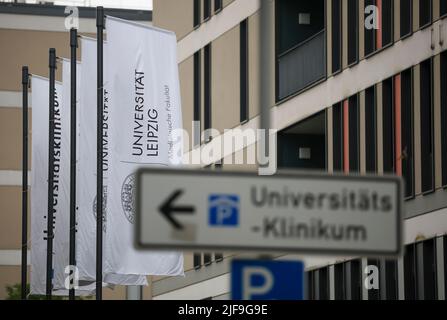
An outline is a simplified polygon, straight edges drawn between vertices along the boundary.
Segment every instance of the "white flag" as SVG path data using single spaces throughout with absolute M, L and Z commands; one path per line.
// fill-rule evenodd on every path
M 48 79 L 32 76 L 31 80 L 32 96 L 32 155 L 31 204 L 31 294 L 46 294 L 47 241 L 48 189 L 49 106 L 49 83 Z M 66 239 L 68 240 L 69 225 L 65 225 L 63 216 L 69 211 L 69 179 L 69 162 L 66 161 L 69 149 L 67 142 L 68 127 L 66 127 L 67 114 L 62 102 L 62 84 L 56 81 L 55 86 L 54 156 L 54 186 L 53 191 L 54 219 L 53 230 L 56 237 L 57 232 L 67 233 Z M 66 244 L 53 240 L 53 262 L 52 269 L 53 277 L 52 282 L 55 289 L 63 289 L 57 287 L 54 278 L 54 274 L 64 270 L 66 265 L 64 255 L 68 257 Z
M 80 124 L 78 144 L 79 148 L 77 169 L 78 173 L 77 189 L 78 217 L 77 248 L 77 262 L 81 279 L 88 280 L 96 280 L 96 208 L 97 138 L 97 54 L 97 41 L 93 39 L 82 37 L 81 42 L 82 51 L 81 55 L 82 71 L 80 112 L 79 117 Z M 103 116 L 104 124 L 103 129 L 105 136 L 103 140 L 103 161 L 104 189 L 107 190 L 108 163 L 109 153 L 109 129 L 108 112 L 110 100 L 106 82 L 104 93 L 104 112 Z M 104 282 L 119 285 L 147 285 L 147 280 L 145 276 L 131 275 L 122 275 L 110 273 L 104 275 Z M 105 212 L 103 226 L 103 234 L 104 244 L 106 240 L 107 228 L 107 192 L 105 192 L 103 204 Z M 106 260 L 106 252 L 104 248 L 103 253 L 103 260 Z M 107 79 L 107 71 L 104 78 Z
M 106 20 L 107 40 L 107 65 L 110 96 L 109 107 L 109 162 L 107 206 L 107 239 L 106 243 L 107 257 L 105 264 L 105 269 L 122 274 L 173 275 L 183 275 L 183 254 L 176 252 L 151 252 L 137 251 L 134 247 L 134 198 L 135 192 L 134 175 L 137 168 L 144 165 L 158 165 L 166 166 L 180 163 L 181 154 L 174 152 L 173 131 L 182 127 L 181 109 L 175 34 L 170 32 L 137 24 L 108 16 Z

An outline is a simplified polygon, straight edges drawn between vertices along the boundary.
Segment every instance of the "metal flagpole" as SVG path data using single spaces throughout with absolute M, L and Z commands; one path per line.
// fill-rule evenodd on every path
M 77 39 L 77 29 L 73 28 L 70 31 L 71 62 L 71 99 L 70 101 L 71 105 L 70 144 L 71 148 L 70 155 L 70 216 L 69 249 L 69 257 L 70 273 L 74 272 L 73 268 L 76 266 L 76 254 L 75 256 L 76 248 L 75 244 L 76 238 L 76 157 L 76 140 L 77 128 L 76 111 L 77 89 L 77 63 L 76 58 L 78 44 Z M 69 294 L 69 300 L 75 300 L 75 289 L 73 285 L 73 279 L 71 279 Z
M 28 227 L 27 222 L 28 216 L 27 212 L 28 208 L 28 100 L 29 78 L 28 66 L 24 66 L 22 69 L 22 107 L 23 105 L 22 114 L 23 123 L 22 128 L 23 132 L 22 139 L 23 137 L 22 148 L 22 235 L 21 280 L 21 299 L 26 301 L 27 295 L 27 247 L 28 249 L 27 238 Z
M 101 6 L 97 8 L 96 22 L 97 30 L 97 191 L 96 214 L 97 218 L 96 259 L 96 300 L 102 300 L 102 279 L 103 265 L 102 261 L 103 237 L 103 161 L 103 81 L 103 43 L 104 21 L 104 10 Z
M 52 296 L 53 260 L 53 240 L 54 236 L 53 232 L 54 225 L 53 221 L 54 219 L 53 214 L 54 208 L 53 201 L 54 195 L 53 191 L 54 183 L 54 129 L 55 109 L 54 111 L 55 103 L 55 71 L 57 67 L 56 64 L 56 50 L 52 47 L 49 51 L 49 146 L 48 179 L 48 202 L 47 225 L 47 238 L 46 236 L 47 244 L 46 288 L 46 293 L 47 299 L 51 300 Z

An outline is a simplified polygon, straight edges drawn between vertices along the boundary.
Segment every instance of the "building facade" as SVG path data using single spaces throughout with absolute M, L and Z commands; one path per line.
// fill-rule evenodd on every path
M 321 0 L 311 1 L 281 0 L 267 1 L 272 7 L 270 32 L 261 36 L 270 37 L 272 59 L 263 67 L 275 79 L 268 88 L 271 99 L 261 101 L 260 45 L 260 0 L 154 0 L 154 25 L 177 33 L 184 126 L 193 137 L 192 121 L 199 121 L 201 130 L 213 128 L 218 130 L 259 128 L 261 103 L 269 103 L 272 128 L 277 129 L 277 159 L 279 168 L 292 168 L 350 174 L 396 174 L 404 178 L 404 232 L 405 254 L 396 260 L 372 259 L 361 257 L 321 257 L 277 254 L 276 259 L 302 259 L 306 262 L 307 294 L 308 299 L 445 299 L 447 279 L 447 48 L 447 0 Z M 232 253 L 191 253 L 186 256 L 186 278 L 153 278 L 152 289 L 153 299 L 226 299 L 230 297 L 230 260 L 238 255 Z M 210 166 L 217 170 L 256 170 L 254 165 L 233 164 L 232 158 L 240 155 L 225 155 L 223 162 Z M 380 284 L 378 290 L 364 285 L 371 265 L 379 270 Z M 243 154 L 254 145 L 250 145 L 236 152 Z M 206 143 L 207 139 L 196 140 L 193 146 Z
M 56 48 L 57 57 L 70 57 L 69 32 L 65 26 L 65 6 L 0 3 L 0 151 L 0 299 L 7 298 L 6 287 L 20 284 L 21 278 L 21 207 L 22 129 L 22 93 L 21 74 L 22 66 L 27 65 L 31 74 L 48 77 L 48 48 Z M 96 37 L 96 8 L 79 8 L 79 34 Z M 151 11 L 138 11 L 118 9 L 105 10 L 108 14 L 147 24 L 151 23 L 152 15 Z M 104 299 L 126 299 L 126 288 L 117 286 L 114 290 L 104 289 Z M 29 120 L 30 138 L 29 153 L 31 156 L 32 126 L 32 119 Z M 146 299 L 150 298 L 150 288 L 145 288 L 143 295 Z M 58 65 L 57 80 L 61 80 L 62 65 Z M 31 159 L 29 159 L 29 168 L 31 171 Z M 32 100 L 29 107 L 32 108 Z

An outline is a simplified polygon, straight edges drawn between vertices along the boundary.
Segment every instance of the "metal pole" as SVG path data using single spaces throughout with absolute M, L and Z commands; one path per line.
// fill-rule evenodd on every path
M 96 268 L 96 300 L 102 300 L 102 272 L 103 268 L 102 264 L 103 234 L 103 163 L 103 148 L 102 144 L 103 140 L 103 42 L 104 20 L 104 11 L 102 6 L 97 7 L 96 23 L 97 29 L 97 206 L 97 219 Z
M 56 50 L 52 47 L 49 51 L 49 146 L 48 177 L 48 202 L 47 225 L 47 250 L 46 295 L 48 300 L 51 300 L 52 296 L 53 260 L 53 240 L 54 236 L 53 231 L 54 226 L 53 223 L 54 218 L 53 216 L 54 208 L 53 201 L 54 195 L 53 191 L 54 183 L 54 129 L 55 109 L 54 111 L 55 103 L 55 71 L 57 67 L 56 64 Z
M 76 127 L 77 122 L 76 117 L 77 83 L 77 49 L 78 45 L 77 38 L 77 29 L 71 28 L 70 33 L 71 61 L 71 105 L 70 144 L 71 148 L 70 155 L 70 216 L 69 249 L 69 260 L 70 268 L 76 267 L 76 249 L 75 245 L 76 237 L 76 136 L 77 132 Z M 73 285 L 73 279 L 69 291 L 69 300 L 75 300 L 75 289 Z
M 26 301 L 27 295 L 27 236 L 28 228 L 27 221 L 28 217 L 27 213 L 28 207 L 28 99 L 29 77 L 28 67 L 24 66 L 22 69 L 22 90 L 23 95 L 22 104 L 23 108 L 22 113 L 23 122 L 22 127 L 23 132 L 22 153 L 22 243 L 21 288 L 21 299 Z

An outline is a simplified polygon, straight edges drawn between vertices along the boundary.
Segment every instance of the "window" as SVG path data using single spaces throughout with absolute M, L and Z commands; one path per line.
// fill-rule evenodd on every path
M 447 187 L 447 88 L 447 52 L 443 52 L 441 55 L 441 61 L 440 65 L 441 69 L 441 88 L 443 88 L 441 91 L 441 132 L 442 156 L 442 184 Z
M 335 300 L 343 300 L 346 298 L 345 281 L 344 265 L 343 263 L 339 263 L 334 266 L 334 282 L 335 296 Z
M 248 71 L 248 23 L 247 19 L 240 23 L 240 123 L 247 121 L 249 119 L 248 106 L 249 101 L 248 100 L 249 95 L 248 94 L 249 83 Z
M 413 142 L 413 97 L 412 74 L 412 70 L 409 69 L 401 73 L 401 148 L 402 175 L 404 179 L 405 193 L 405 197 L 409 198 L 414 196 L 414 165 Z
M 342 46 L 342 9 L 341 0 L 333 0 L 332 3 L 332 45 L 332 73 L 335 73 L 341 70 L 341 66 L 342 52 L 341 54 Z
M 370 29 L 366 28 L 366 23 L 364 28 L 365 32 L 365 45 L 364 43 L 365 49 L 365 55 L 367 56 L 374 52 L 376 48 L 376 29 L 372 28 Z M 373 0 L 365 0 L 365 8 L 367 8 L 370 6 L 375 6 L 377 1 Z M 366 9 L 364 19 L 366 20 L 371 13 L 372 12 L 366 12 Z
M 377 146 L 376 123 L 376 93 L 375 86 L 365 89 L 365 122 L 366 160 L 366 171 L 369 173 L 375 173 L 377 170 Z
M 202 0 L 194 0 L 194 6 L 193 11 L 194 9 L 193 18 L 193 24 L 194 28 L 198 28 L 196 27 L 200 26 L 201 21 L 200 20 L 200 13 L 201 9 L 200 2 Z
M 358 24 L 359 26 L 358 17 L 358 0 L 348 0 L 348 64 L 350 65 L 358 61 Z
M 394 173 L 394 156 L 395 152 L 394 147 L 394 126 L 393 93 L 393 77 L 384 81 L 382 86 L 383 108 L 382 114 L 383 130 L 383 168 L 385 173 Z
M 412 27 L 413 21 L 413 0 L 401 0 L 400 3 L 400 36 L 403 37 L 412 34 L 413 26 Z
M 346 300 L 361 300 L 362 294 L 362 290 L 361 267 L 361 260 L 353 260 L 344 263 L 346 295 Z
M 328 300 L 330 299 L 329 286 L 329 268 L 327 267 L 321 269 L 317 271 L 318 273 L 318 299 L 321 300 Z
M 222 253 L 215 253 L 215 261 L 218 263 L 223 261 L 224 259 L 224 257 Z M 222 170 L 223 168 L 223 160 L 220 160 L 219 162 L 215 164 L 215 170 Z
M 420 104 L 421 114 L 420 118 L 421 128 L 421 156 L 422 192 L 425 193 L 430 192 L 434 190 L 434 164 L 433 145 L 434 147 L 433 138 L 433 109 L 432 86 L 432 62 L 430 58 L 420 64 L 420 85 L 421 89 L 420 98 L 421 99 Z
M 208 253 L 205 253 L 204 256 L 204 265 L 207 266 L 211 265 L 212 263 L 212 255 Z
M 223 254 L 219 253 L 215 253 L 215 261 L 218 262 L 222 262 L 224 259 Z
M 405 246 L 404 263 L 404 282 L 405 300 L 416 300 L 416 255 L 415 244 Z
M 383 263 L 385 273 L 385 277 L 384 278 L 385 282 L 383 286 L 385 290 L 385 293 L 384 298 L 387 300 L 398 300 L 398 274 L 397 261 L 393 260 L 384 260 Z
M 420 28 L 422 28 L 432 23 L 432 0 L 419 0 L 419 24 Z
M 199 269 L 201 268 L 201 254 L 199 253 L 194 253 L 193 257 L 193 261 L 194 269 L 198 270 Z
M 380 281 L 379 282 L 379 289 L 372 289 L 368 290 L 368 300 L 379 300 L 381 299 L 380 292 L 380 286 L 381 288 Z M 377 259 L 368 259 L 367 263 L 369 267 L 370 266 L 375 266 L 379 272 L 379 278 L 380 276 L 380 261 Z
M 376 31 L 379 33 L 381 32 L 381 35 L 377 38 L 381 40 L 378 43 L 378 48 L 385 47 L 393 43 L 394 38 L 393 35 L 393 24 L 394 20 L 393 17 L 394 9 L 393 11 L 394 4 L 394 0 L 376 0 L 381 3 L 381 29 Z
M 211 80 L 212 75 L 211 64 L 211 46 L 209 43 L 204 49 L 204 130 L 208 130 L 212 128 L 212 109 Z M 209 141 L 210 137 L 206 136 L 206 141 Z
M 335 172 L 343 170 L 343 132 L 342 130 L 343 126 L 342 103 L 337 103 L 339 104 L 334 105 L 332 109 L 333 135 L 333 168 Z
M 221 11 L 222 9 L 222 0 L 214 0 L 214 12 L 217 13 Z
M 306 271 L 307 285 L 307 300 L 315 300 L 315 289 L 314 282 L 315 271 L 308 271 L 307 273 Z
M 204 1 L 203 8 L 203 17 L 204 21 L 209 19 L 211 16 L 211 0 L 202 0 Z
M 437 295 L 436 276 L 437 271 L 436 266 L 436 239 L 432 239 L 416 244 L 417 254 L 417 284 L 418 300 L 432 300 L 436 299 Z
M 360 167 L 359 150 L 359 115 L 358 96 L 354 94 L 349 100 L 349 109 L 348 114 L 349 122 L 348 126 L 349 134 L 349 172 L 359 172 Z
M 444 236 L 443 239 L 443 245 L 444 253 L 443 251 L 444 261 L 444 281 L 445 283 L 444 288 L 447 288 L 447 236 Z
M 201 141 L 201 57 L 200 50 L 194 54 L 194 76 L 193 74 L 194 80 L 194 103 L 193 118 L 195 123 L 194 126 L 194 145 L 196 146 L 200 145 Z
M 440 16 L 442 17 L 447 14 L 447 0 L 440 0 Z

